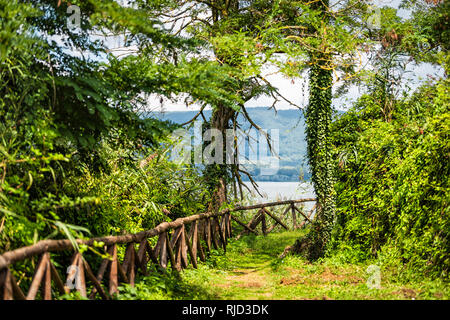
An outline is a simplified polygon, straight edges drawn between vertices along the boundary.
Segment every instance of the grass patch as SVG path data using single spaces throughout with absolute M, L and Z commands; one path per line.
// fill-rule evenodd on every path
M 154 271 L 151 276 L 139 278 L 135 288 L 124 286 L 120 288 L 121 292 L 118 299 L 241 299 L 245 300 L 274 299 L 446 299 L 450 297 L 448 284 L 440 280 L 427 280 L 408 282 L 400 280 L 395 274 L 381 268 L 381 289 L 370 289 L 366 283 L 370 275 L 366 271 L 368 266 L 377 262 L 348 263 L 338 256 L 327 258 L 312 264 L 298 256 L 289 256 L 283 259 L 277 258 L 286 245 L 290 245 L 299 237 L 303 235 L 303 230 L 276 233 L 272 233 L 265 237 L 252 235 L 245 236 L 237 241 L 231 240 L 225 255 L 222 250 L 210 252 L 207 263 L 199 263 L 198 269 L 189 268 L 183 271 L 180 278 L 168 271 L 165 275 Z

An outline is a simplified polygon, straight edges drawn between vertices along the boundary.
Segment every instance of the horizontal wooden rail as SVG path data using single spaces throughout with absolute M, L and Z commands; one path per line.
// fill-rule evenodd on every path
M 153 237 L 171 229 L 174 229 L 188 223 L 214 216 L 220 216 L 231 211 L 229 209 L 225 209 L 218 213 L 204 213 L 181 218 L 175 220 L 171 222 L 164 222 L 152 229 L 138 233 L 115 236 L 110 236 L 98 237 L 85 240 L 78 239 L 75 241 L 79 244 L 83 244 L 91 246 L 96 242 L 102 242 L 107 246 L 115 244 L 138 243 L 142 241 L 142 239 Z M 64 240 L 42 240 L 33 245 L 6 252 L 0 256 L 0 270 L 15 262 L 20 261 L 33 256 L 39 255 L 45 252 L 51 252 L 71 249 L 74 247 L 70 241 L 66 239 Z
M 291 200 L 287 200 L 274 202 L 259 204 L 247 206 L 238 206 L 232 209 L 231 211 L 239 211 L 246 210 L 259 209 L 267 207 L 285 205 L 295 204 L 299 203 L 310 202 L 315 202 L 317 198 L 303 198 L 305 199 Z
M 237 211 L 249 210 L 280 205 L 292 204 L 299 203 L 316 201 L 316 198 L 304 198 L 306 199 L 289 200 L 246 206 L 238 206 L 232 209 L 225 209 L 217 213 L 211 212 L 203 213 L 177 219 L 171 222 L 164 222 L 152 229 L 133 234 L 128 234 L 116 236 L 109 236 L 97 237 L 86 240 L 77 239 L 76 243 L 91 246 L 96 242 L 102 242 L 107 246 L 115 244 L 123 244 L 132 242 L 139 243 L 145 238 L 149 238 L 171 229 L 175 229 L 180 226 L 186 224 L 199 220 L 215 216 L 221 216 L 227 213 Z M 14 263 L 30 257 L 42 254 L 46 252 L 50 252 L 66 250 L 73 248 L 72 242 L 67 239 L 62 240 L 42 240 L 33 245 L 20 248 L 4 253 L 0 256 L 0 270 Z
M 0 299 L 6 300 L 13 299 L 23 299 L 34 300 L 41 287 L 41 298 L 49 301 L 52 297 L 52 279 L 60 294 L 69 293 L 72 287 L 71 283 L 76 280 L 76 288 L 80 295 L 92 299 L 98 294 L 105 300 L 118 293 L 118 285 L 120 279 L 134 287 L 136 272 L 140 270 L 142 274 L 146 275 L 148 271 L 147 266 L 149 262 L 156 263 L 161 269 L 166 269 L 169 261 L 172 269 L 177 273 L 191 263 L 195 269 L 197 265 L 197 254 L 202 261 L 206 259 L 205 251 L 221 248 L 226 251 L 228 240 L 232 235 L 232 220 L 243 226 L 244 230 L 237 238 L 248 231 L 258 234 L 255 228 L 258 224 L 262 225 L 262 232 L 265 236 L 278 224 L 288 229 L 287 225 L 280 218 L 265 208 L 283 205 L 288 205 L 282 216 L 292 209 L 293 223 L 294 229 L 301 227 L 307 221 L 311 222 L 310 217 L 314 207 L 307 216 L 294 204 L 304 202 L 315 201 L 314 198 L 281 201 L 247 206 L 238 206 L 232 209 L 228 208 L 220 211 L 203 213 L 177 219 L 171 222 L 164 222 L 152 229 L 133 234 L 98 237 L 85 240 L 81 239 L 75 240 L 79 244 L 93 246 L 95 242 L 103 242 L 106 250 L 111 258 L 105 258 L 100 265 L 96 277 L 85 259 L 79 252 L 75 252 L 69 269 L 78 270 L 76 275 L 69 272 L 65 286 L 51 259 L 50 253 L 65 250 L 74 250 L 73 242 L 66 240 L 42 240 L 33 245 L 6 252 L 0 255 Z M 27 294 L 22 292 L 9 268 L 12 264 L 34 256 L 41 256 Z M 260 209 L 247 225 L 230 214 L 235 211 Z M 120 243 L 127 245 L 122 263 L 118 260 L 117 247 Z M 153 249 L 147 239 L 156 236 L 160 237 Z M 296 221 L 296 211 L 305 218 L 300 226 Z M 276 222 L 267 230 L 266 215 Z M 88 296 L 87 291 L 88 287 L 87 280 L 92 284 L 92 290 Z M 102 281 L 107 281 L 109 289 L 103 288 Z M 108 269 L 109 277 L 103 278 Z M 202 248 L 202 240 L 207 248 Z M 136 252 L 135 243 L 139 245 Z

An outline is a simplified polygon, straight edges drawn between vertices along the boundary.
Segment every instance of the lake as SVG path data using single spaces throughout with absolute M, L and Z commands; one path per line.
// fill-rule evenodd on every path
M 316 197 L 312 186 L 310 183 L 300 182 L 257 182 L 259 189 L 259 191 L 263 197 L 262 197 L 255 191 L 250 182 L 245 182 L 248 187 L 252 190 L 252 196 L 255 203 L 260 203 L 276 201 L 283 200 L 307 198 Z M 314 204 L 311 202 L 305 204 L 305 209 L 311 208 Z

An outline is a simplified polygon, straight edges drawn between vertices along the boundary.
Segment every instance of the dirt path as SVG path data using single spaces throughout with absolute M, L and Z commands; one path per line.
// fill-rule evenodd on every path
M 272 297 L 273 285 L 272 280 L 271 282 L 270 268 L 268 264 L 256 268 L 236 269 L 229 271 L 227 276 L 224 278 L 225 283 L 216 284 L 219 287 L 226 288 L 233 292 L 239 292 L 239 295 L 251 299 L 267 299 Z

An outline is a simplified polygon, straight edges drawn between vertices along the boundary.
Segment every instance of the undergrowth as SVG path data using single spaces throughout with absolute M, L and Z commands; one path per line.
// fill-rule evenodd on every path
M 213 250 L 205 263 L 199 263 L 198 269 L 190 268 L 183 271 L 179 277 L 169 270 L 164 273 L 153 270 L 150 276 L 141 277 L 134 288 L 127 285 L 122 286 L 116 299 L 166 299 L 197 299 L 201 300 L 212 299 L 407 299 L 448 299 L 450 295 L 448 283 L 438 279 L 406 280 L 381 258 L 359 262 L 347 252 L 332 255 L 312 263 L 298 256 L 288 256 L 283 259 L 278 259 L 281 249 L 306 233 L 305 229 L 278 233 L 271 233 L 265 237 L 251 235 L 245 236 L 236 241 L 231 240 L 226 252 Z M 367 283 L 371 275 L 369 266 L 380 266 L 380 288 L 370 288 Z

